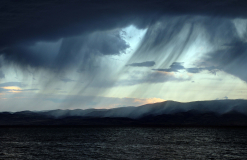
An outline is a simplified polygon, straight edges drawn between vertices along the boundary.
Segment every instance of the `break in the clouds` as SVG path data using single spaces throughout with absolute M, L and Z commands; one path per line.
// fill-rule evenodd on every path
M 128 0 L 124 1 L 80 1 L 76 0 L 66 1 L 14 1 L 2 0 L 0 4 L 1 8 L 0 15 L 1 22 L 0 31 L 0 83 L 1 92 L 7 92 L 0 95 L 6 106 L 16 96 L 17 92 L 8 92 L 12 90 L 24 94 L 18 97 L 24 97 L 33 92 L 34 97 L 24 99 L 22 105 L 19 98 L 19 106 L 27 105 L 29 101 L 34 106 L 34 99 L 38 97 L 41 104 L 47 99 L 45 95 L 62 97 L 79 96 L 108 97 L 122 98 L 127 97 L 143 99 L 154 97 L 182 101 L 213 99 L 227 95 L 231 98 L 245 98 L 247 77 L 246 67 L 247 61 L 246 45 L 247 37 L 247 13 L 246 9 L 247 3 L 243 1 L 228 0 L 224 1 L 204 0 L 198 1 L 194 0 L 188 1 L 172 0 L 166 1 L 140 0 L 132 1 Z M 212 89 L 217 87 L 217 91 L 211 94 Z M 221 84 L 217 81 L 222 78 Z M 79 107 L 79 103 L 73 102 Z M 192 81 L 197 83 L 188 83 Z
M 151 67 L 155 65 L 155 62 L 153 61 L 145 61 L 147 62 L 133 63 L 127 65 L 125 66 L 139 67 Z

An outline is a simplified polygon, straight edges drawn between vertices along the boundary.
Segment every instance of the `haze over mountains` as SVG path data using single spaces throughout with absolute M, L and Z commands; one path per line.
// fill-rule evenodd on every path
M 175 126 L 247 126 L 247 100 L 216 100 L 212 101 L 200 101 L 183 103 L 172 101 L 167 101 L 159 103 L 149 104 L 137 107 L 125 107 L 109 109 L 89 109 L 83 110 L 79 109 L 71 110 L 66 110 L 34 111 L 25 111 L 12 113 L 10 112 L 4 112 L 0 113 L 0 125 L 152 125 Z

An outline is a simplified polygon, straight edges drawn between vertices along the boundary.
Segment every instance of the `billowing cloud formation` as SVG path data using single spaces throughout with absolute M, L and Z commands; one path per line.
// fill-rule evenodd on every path
M 127 65 L 125 66 L 139 67 L 151 67 L 155 65 L 155 62 L 153 61 L 145 61 L 147 62 L 133 63 Z
M 10 44 L 38 40 L 52 40 L 67 36 L 76 35 L 90 31 L 122 27 L 132 23 L 140 27 L 144 27 L 163 14 L 196 14 L 213 16 L 216 15 L 220 16 L 237 17 L 235 16 L 243 17 L 247 15 L 245 10 L 246 2 L 242 1 L 228 0 L 224 1 L 204 0 L 199 1 L 193 0 L 182 2 L 178 0 L 169 1 L 137 0 L 133 2 L 129 0 L 123 1 L 115 1 L 111 0 L 106 3 L 99 1 L 80 1 L 76 0 L 66 1 L 58 1 L 53 0 L 46 2 L 40 0 L 34 1 L 17 2 L 15 1 L 2 0 L 1 3 L 2 8 L 0 16 L 3 22 L 0 29 L 1 38 L 0 42 L 2 47 L 7 46 Z
M 120 36 L 118 31 L 110 31 L 108 32 L 98 32 L 90 34 L 77 37 L 66 38 L 61 40 L 56 43 L 52 44 L 46 43 L 38 43 L 30 45 L 29 44 L 11 47 L 3 50 L 2 51 L 3 56 L 5 61 L 10 63 L 13 62 L 18 65 L 25 66 L 59 69 L 67 67 L 76 66 L 81 65 L 79 69 L 83 70 L 86 68 L 90 69 L 94 66 L 95 58 L 102 55 L 117 55 L 126 51 L 124 50 L 130 46 L 120 37 Z
M 7 51 L 12 55 L 14 54 L 12 50 L 18 50 L 16 47 L 12 48 L 13 44 L 29 44 L 38 41 L 51 41 L 58 40 L 61 38 L 74 36 L 80 34 L 81 35 L 96 31 L 108 30 L 133 24 L 141 28 L 149 27 L 146 37 L 149 37 L 151 42 L 146 47 L 152 47 L 152 45 L 160 45 L 166 43 L 171 42 L 172 38 L 180 32 L 184 28 L 184 24 L 190 21 L 189 32 L 185 41 L 189 41 L 194 26 L 193 23 L 189 17 L 185 16 L 181 18 L 174 18 L 166 19 L 166 23 L 158 23 L 162 26 L 162 30 L 156 25 L 152 25 L 160 21 L 160 17 L 164 15 L 187 14 L 207 15 L 234 16 L 242 15 L 243 17 L 246 11 L 240 7 L 242 2 L 226 1 L 222 2 L 208 1 L 191 1 L 186 3 L 182 3 L 179 1 L 152 1 L 148 0 L 131 2 L 131 7 L 128 1 L 119 2 L 111 1 L 108 3 L 85 1 L 82 2 L 74 0 L 70 2 L 65 1 L 58 3 L 55 1 L 49 1 L 49 3 L 45 3 L 41 1 L 29 2 L 15 2 L 3 1 L 1 2 L 5 9 L 0 14 L 4 22 L 0 29 L 1 37 L 0 41 L 3 49 L 7 46 Z M 21 50 L 25 50 L 22 57 L 19 56 L 21 62 L 31 61 L 35 56 L 25 58 L 26 55 L 31 55 L 21 46 Z M 111 54 L 116 52 L 106 45 L 101 48 L 102 53 Z M 186 47 L 184 43 L 177 50 L 178 55 Z M 112 52 L 105 52 L 105 49 L 111 49 Z M 213 24 L 207 22 L 208 28 L 212 29 L 209 24 Z M 119 45 L 120 50 L 126 46 Z M 16 9 L 17 14 L 16 15 L 12 8 Z M 151 38 L 156 35 L 156 38 Z M 10 16 L 14 14 L 16 16 Z M 199 18 L 197 21 L 201 21 Z

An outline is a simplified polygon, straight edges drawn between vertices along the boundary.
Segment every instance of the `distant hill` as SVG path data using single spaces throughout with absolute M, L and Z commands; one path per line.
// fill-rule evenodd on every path
M 159 103 L 149 104 L 137 107 L 125 107 L 110 109 L 89 109 L 83 110 L 79 109 L 73 110 L 55 110 L 35 112 L 30 111 L 14 112 L 16 113 L 4 112 L 0 113 L 0 126 L 13 125 L 104 125 L 133 126 L 137 125 L 148 126 L 220 126 L 247 126 L 247 100 L 215 100 L 213 101 L 200 101 L 183 103 L 172 101 L 167 101 Z

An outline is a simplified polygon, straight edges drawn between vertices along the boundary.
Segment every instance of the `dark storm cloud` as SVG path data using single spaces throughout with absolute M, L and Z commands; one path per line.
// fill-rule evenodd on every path
M 116 1 L 110 0 L 106 2 L 102 1 L 81 1 L 77 0 L 67 1 L 64 0 L 60 1 L 53 0 L 47 1 L 14 1 L 2 0 L 0 3 L 1 8 L 0 15 L 1 22 L 0 31 L 0 50 L 4 57 L 5 61 L 25 66 L 52 68 L 59 69 L 69 67 L 73 65 L 79 66 L 80 71 L 88 70 L 93 71 L 98 64 L 97 57 L 100 55 L 116 55 L 124 51 L 129 46 L 117 35 L 95 35 L 94 32 L 107 31 L 133 24 L 139 28 L 148 28 L 140 47 L 131 59 L 130 63 L 133 63 L 141 57 L 147 57 L 143 61 L 159 59 L 165 55 L 159 53 L 149 54 L 152 49 L 158 50 L 165 46 L 173 46 L 171 53 L 163 63 L 162 67 L 166 67 L 167 62 L 175 62 L 194 41 L 197 35 L 195 28 L 202 28 L 206 30 L 206 37 L 213 43 L 217 44 L 221 39 L 225 39 L 226 43 L 231 43 L 227 39 L 235 33 L 234 28 L 231 21 L 226 19 L 238 17 L 247 17 L 246 1 L 240 0 L 227 0 L 223 1 L 219 0 L 188 0 L 184 1 L 176 0 L 162 1 L 156 0 Z M 59 51 L 55 54 L 45 54 L 30 49 L 30 47 L 39 41 L 56 41 L 64 37 Z M 246 63 L 246 56 L 240 60 L 240 71 L 236 72 L 236 67 L 224 66 L 225 62 L 220 62 L 226 72 L 238 76 L 245 81 L 247 75 L 240 75 Z M 176 40 L 182 32 L 184 39 L 179 44 Z M 174 67 L 163 71 L 171 71 L 175 72 L 179 70 Z M 194 73 L 199 71 L 191 68 L 187 70 Z M 237 48 L 231 46 L 233 51 Z M 72 37 L 82 35 L 82 37 Z
M 236 17 L 247 17 L 246 5 L 246 1 L 225 0 L 227 1 L 203 0 L 199 1 L 193 0 L 184 1 L 176 0 L 162 1 L 154 0 L 140 0 L 130 1 L 132 0 L 118 1 L 110 0 L 106 2 L 102 1 L 83 1 L 75 0 L 67 1 L 63 0 L 59 2 L 55 0 L 43 1 L 39 0 L 35 1 L 17 1 L 1 0 L 1 8 L 0 17 L 2 21 L 0 29 L 1 38 L 0 41 L 2 47 L 15 43 L 31 42 L 37 40 L 55 40 L 64 37 L 76 35 L 97 30 L 105 30 L 125 26 L 130 24 L 134 24 L 142 29 L 160 17 L 160 15 L 170 15 L 193 14 L 200 15 Z
M 7 45 L 29 39 L 34 39 L 53 40 L 61 37 L 61 35 L 66 36 L 76 35 L 87 31 L 107 29 L 121 27 L 131 23 L 133 23 L 140 27 L 145 27 L 152 19 L 154 15 L 169 14 L 196 14 L 214 16 L 243 17 L 247 17 L 246 5 L 246 1 L 242 0 L 227 0 L 223 1 L 219 0 L 203 0 L 199 1 L 195 0 L 188 0 L 184 1 L 176 0 L 163 1 L 157 0 L 136 0 L 134 1 L 130 0 L 120 1 L 108 0 L 107 2 L 94 0 L 90 1 L 85 1 L 73 0 L 69 1 L 63 0 L 59 1 L 53 0 L 44 1 L 39 0 L 33 1 L 17 1 L 1 0 L 1 10 L 0 17 L 2 21 L 0 31 L 2 45 Z
M 52 59 L 51 57 L 47 57 L 42 53 L 34 53 L 36 52 L 31 50 L 30 51 L 29 46 L 13 46 L 15 47 L 8 48 L 2 51 L 2 53 L 4 57 L 4 61 L 8 63 L 13 63 L 17 64 L 21 66 L 28 66 L 37 67 L 44 66 L 46 67 L 51 65 L 51 61 Z
M 132 63 L 125 66 L 139 67 L 151 67 L 155 65 L 155 62 L 153 61 L 148 61 L 144 62 L 138 63 Z
M 95 1 L 80 1 L 76 0 L 68 1 L 59 1 L 54 0 L 46 1 L 41 1 L 27 1 L 23 2 L 19 1 L 1 1 L 1 9 L 0 16 L 2 20 L 0 31 L 1 37 L 1 47 L 5 47 L 15 43 L 32 42 L 38 40 L 56 40 L 62 37 L 68 37 L 89 32 L 101 30 L 107 30 L 125 26 L 133 22 L 140 27 L 145 27 L 150 19 L 146 13 L 146 8 L 141 8 L 136 10 L 140 3 L 138 2 L 133 3 L 133 5 L 129 5 L 130 2 L 119 2 L 111 1 L 107 2 Z M 140 19 L 137 17 L 143 17 L 143 14 L 147 15 L 146 19 Z M 154 11 L 153 7 L 152 11 Z
M 71 65 L 73 66 L 77 64 L 79 65 L 79 67 L 78 71 L 92 71 L 98 67 L 97 60 L 100 56 L 107 55 L 118 55 L 125 52 L 126 49 L 130 46 L 120 37 L 119 32 L 115 31 L 109 31 L 107 32 L 98 32 L 90 34 L 86 36 L 84 36 L 68 38 L 63 41 L 56 59 L 55 65 L 60 68 L 67 67 Z
M 61 44 L 57 45 L 57 49 L 51 48 L 50 44 L 44 44 L 22 45 L 8 48 L 2 51 L 4 58 L 5 62 L 17 64 L 21 66 L 26 66 L 47 68 L 57 70 L 67 67 L 80 65 L 80 70 L 87 69 L 91 69 L 95 67 L 95 58 L 104 55 L 117 55 L 125 52 L 125 50 L 130 46 L 120 37 L 119 32 L 115 31 L 109 32 L 98 32 L 86 35 L 68 38 L 61 40 Z

